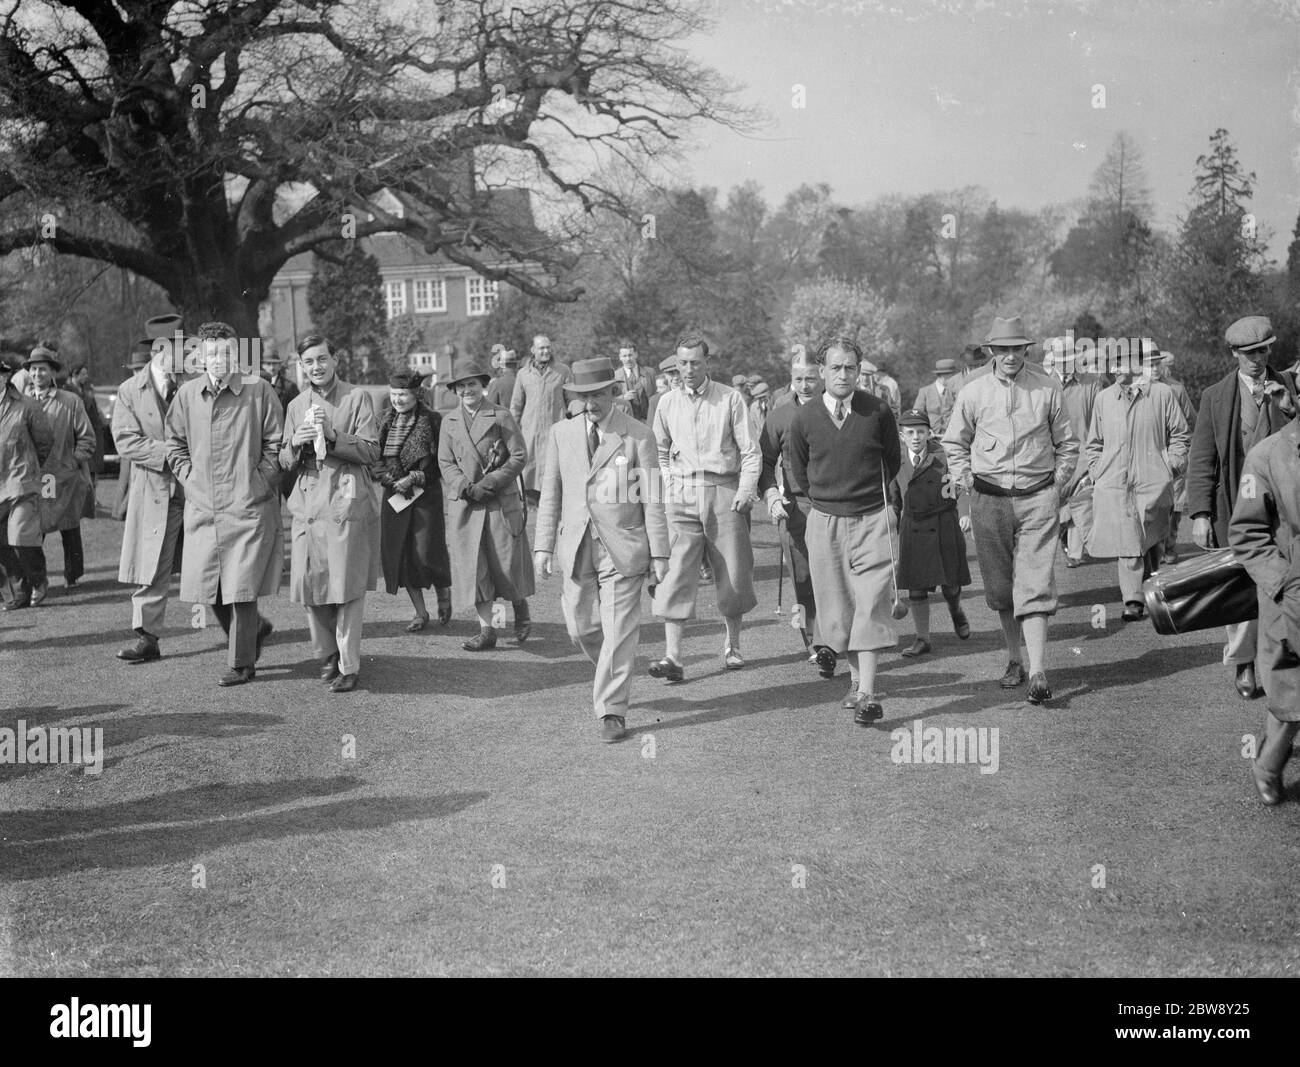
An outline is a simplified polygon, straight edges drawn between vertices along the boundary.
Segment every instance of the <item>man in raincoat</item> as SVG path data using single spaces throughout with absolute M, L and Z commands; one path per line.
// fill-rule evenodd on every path
M 365 592 L 376 589 L 379 560 L 379 512 L 369 467 L 379 460 L 378 427 L 368 393 L 337 378 L 335 359 L 325 338 L 309 334 L 296 347 L 307 387 L 289 402 L 280 463 L 294 483 L 287 502 L 293 517 L 290 600 L 305 605 L 314 653 L 321 662 L 321 677 L 335 694 L 354 691 L 359 677 L 361 639 Z
M 572 379 L 567 365 L 554 362 L 549 337 L 538 335 L 533 339 L 531 360 L 518 373 L 509 405 L 510 413 L 519 426 L 527 452 L 527 460 L 522 474 L 524 488 L 529 499 L 535 503 L 539 495 L 541 473 L 545 467 L 545 454 L 552 426 L 566 417 L 567 405 L 563 386 Z
M 1095 403 L 1086 448 L 1089 476 L 1093 483 L 1093 523 L 1086 550 L 1096 558 L 1116 558 L 1125 621 L 1135 621 L 1143 617 L 1142 581 L 1158 566 L 1172 511 L 1174 479 L 1186 466 L 1190 437 L 1187 422 L 1171 388 L 1151 378 L 1150 369 L 1158 353 L 1153 343 L 1142 340 L 1140 353 L 1121 354 L 1114 368 L 1115 384 L 1099 392 Z

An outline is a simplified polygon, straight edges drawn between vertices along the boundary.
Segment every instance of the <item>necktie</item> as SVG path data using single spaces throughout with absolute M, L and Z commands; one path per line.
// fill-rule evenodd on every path
M 837 399 L 835 410 L 835 418 L 837 422 L 842 422 L 845 418 L 845 413 L 843 401 L 838 401 Z
M 589 460 L 593 458 L 599 446 L 599 436 L 597 426 L 593 421 L 589 426 L 587 444 Z
M 913 467 L 918 467 L 922 460 L 922 453 L 914 453 L 911 458 L 911 460 Z
M 175 377 L 169 374 L 165 378 L 163 398 L 165 405 L 169 405 L 175 394 L 177 387 Z

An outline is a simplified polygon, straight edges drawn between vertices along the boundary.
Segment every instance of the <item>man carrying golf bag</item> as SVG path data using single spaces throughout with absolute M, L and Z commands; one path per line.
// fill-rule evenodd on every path
M 806 538 L 821 641 L 838 655 L 847 655 L 853 682 L 842 706 L 854 711 L 854 722 L 865 727 L 883 717 L 883 706 L 874 686 L 879 651 L 894 648 L 898 640 L 894 620 L 906 616 L 907 606 L 898 598 L 886 484 L 898 474 L 902 447 L 895 419 L 887 403 L 855 388 L 863 353 L 851 338 L 837 337 L 824 341 L 816 353 L 826 391 L 820 401 L 801 406 L 791 425 L 787 447 L 792 481 L 809 499 Z

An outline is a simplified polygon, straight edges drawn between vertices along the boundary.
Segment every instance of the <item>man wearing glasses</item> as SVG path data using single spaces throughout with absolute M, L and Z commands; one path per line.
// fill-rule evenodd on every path
M 1225 332 L 1225 340 L 1236 362 L 1224 378 L 1203 390 L 1190 450 L 1187 483 L 1187 512 L 1193 517 L 1192 539 L 1200 549 L 1228 546 L 1228 530 L 1247 452 L 1254 446 L 1282 429 L 1296 414 L 1295 384 L 1286 373 L 1279 373 L 1266 366 L 1275 338 L 1269 319 L 1260 315 L 1237 319 Z M 1226 627 L 1227 639 L 1223 655 L 1224 665 L 1235 665 L 1235 688 L 1243 700 L 1262 696 L 1255 667 L 1258 627 L 1256 619 Z
M 959 394 L 943 442 L 947 452 L 954 491 L 972 491 L 971 518 L 988 606 L 998 613 L 1010 659 L 1000 685 L 1007 689 L 1017 688 L 1027 680 L 1021 656 L 1022 636 L 1029 669 L 1028 701 L 1040 705 L 1052 697 L 1044 669 L 1048 618 L 1057 611 L 1054 565 L 1059 535 L 1059 495 L 1077 465 L 1080 446 L 1063 401 L 1060 381 L 1024 361 L 1031 342 L 1025 335 L 1021 317 L 995 318 L 984 346 L 991 359 L 991 371 L 969 379 Z

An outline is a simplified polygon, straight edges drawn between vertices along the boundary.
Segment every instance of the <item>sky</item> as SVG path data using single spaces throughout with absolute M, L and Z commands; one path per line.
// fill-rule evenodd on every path
M 759 183 L 772 206 L 802 183 L 828 182 L 838 202 L 856 206 L 888 193 L 916 194 L 980 185 L 1002 206 L 1029 210 L 1080 199 L 1117 131 L 1132 134 L 1141 149 L 1158 225 L 1171 228 L 1188 203 L 1194 168 L 1217 126 L 1226 128 L 1244 166 L 1258 175 L 1251 208 L 1261 229 L 1271 231 L 1270 254 L 1282 264 L 1300 211 L 1300 0 L 1127 0 L 893 0 L 715 0 L 713 31 L 684 43 L 691 55 L 744 86 L 736 102 L 763 110 L 767 124 L 746 134 L 713 127 L 688 150 L 689 180 L 725 190 L 750 179 Z M 796 85 L 803 87 L 805 107 L 795 107 Z

